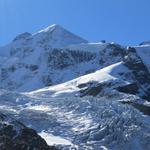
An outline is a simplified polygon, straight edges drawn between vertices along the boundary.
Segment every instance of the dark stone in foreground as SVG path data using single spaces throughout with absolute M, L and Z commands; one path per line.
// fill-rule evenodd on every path
M 23 124 L 12 118 L 8 116 L 1 113 L 0 114 L 0 150 L 57 150 L 56 148 L 52 146 L 48 146 L 44 139 L 41 138 L 36 132 L 36 131 L 30 128 L 25 127 Z

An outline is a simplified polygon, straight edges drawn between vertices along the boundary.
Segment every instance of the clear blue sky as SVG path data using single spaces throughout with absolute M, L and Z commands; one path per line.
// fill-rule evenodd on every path
M 145 40 L 150 40 L 150 0 L 0 0 L 0 45 L 3 45 L 9 42 L 18 34 L 27 31 L 33 33 L 52 24 L 59 24 L 90 41 L 99 41 L 103 39 L 116 42 L 123 44 L 137 44 Z

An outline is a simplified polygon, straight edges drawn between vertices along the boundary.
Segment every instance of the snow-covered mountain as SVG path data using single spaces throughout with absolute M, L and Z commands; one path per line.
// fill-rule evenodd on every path
M 53 25 L 36 33 L 32 34 L 26 32 L 17 36 L 12 42 L 7 45 L 0 48 L 0 111 L 11 115 L 26 125 L 36 130 L 50 145 L 57 144 L 58 148 L 67 150 L 68 149 L 90 150 L 108 149 L 112 150 L 121 149 L 126 150 L 130 149 L 137 150 L 141 150 L 150 149 L 150 142 L 146 139 L 150 138 L 150 123 L 149 119 L 150 111 L 150 46 L 149 42 L 144 42 L 137 46 L 122 46 L 116 43 L 103 41 L 96 43 L 90 43 L 86 40 L 70 32 L 58 25 Z
M 0 59 L 1 57 L 0 66 L 0 78 L 1 82 L 0 87 L 6 89 L 11 90 L 15 90 L 24 92 L 33 90 L 38 89 L 43 87 L 57 84 L 68 81 L 88 73 L 96 71 L 96 70 L 112 64 L 121 61 L 124 55 L 124 49 L 119 45 L 111 43 L 87 43 L 87 41 L 73 34 L 61 27 L 57 25 L 53 25 L 37 33 L 32 35 L 28 33 L 21 34 L 14 39 L 13 42 L 4 47 L 0 48 Z M 106 60 L 109 59 L 109 61 Z

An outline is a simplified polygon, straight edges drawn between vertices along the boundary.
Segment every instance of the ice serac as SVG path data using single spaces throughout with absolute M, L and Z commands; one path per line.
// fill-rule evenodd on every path
M 80 98 L 76 97 L 65 97 L 61 96 L 60 98 L 42 98 L 38 97 L 36 98 L 24 96 L 13 92 L 4 91 L 0 91 L 0 110 L 8 114 L 10 114 L 26 125 L 31 127 L 37 131 L 50 145 L 52 142 L 57 144 L 61 141 L 66 145 L 61 145 L 64 147 L 69 147 L 67 146 L 74 147 L 77 145 L 78 149 L 72 148 L 72 150 L 99 150 L 100 147 L 103 146 L 110 150 L 149 150 L 150 146 L 150 124 L 148 116 L 144 116 L 137 110 L 130 106 L 122 104 L 116 101 L 123 100 L 133 100 L 131 99 L 137 100 L 137 98 L 128 94 L 127 96 L 121 95 L 116 94 L 112 96 L 111 95 L 113 91 L 109 92 L 110 94 L 101 96 L 99 98 L 93 97 L 84 97 Z M 69 150 L 69 148 L 63 148 L 61 149 Z M 31 137 L 27 139 L 28 141 Z

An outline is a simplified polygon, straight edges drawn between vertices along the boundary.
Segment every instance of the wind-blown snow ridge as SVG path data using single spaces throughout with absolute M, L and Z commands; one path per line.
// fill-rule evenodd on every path
M 46 32 L 50 32 L 56 29 L 57 28 L 62 28 L 60 25 L 54 24 L 50 26 L 49 26 L 46 28 L 37 32 L 37 33 Z M 35 34 L 36 34 L 36 33 L 35 32 Z

